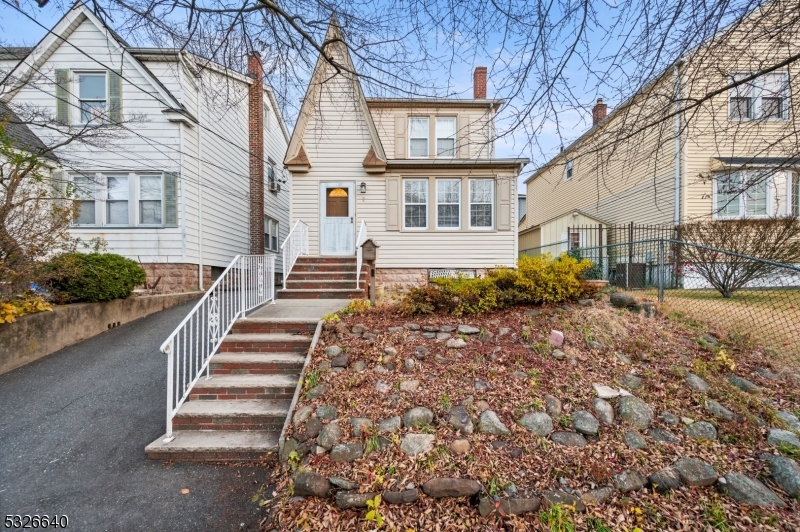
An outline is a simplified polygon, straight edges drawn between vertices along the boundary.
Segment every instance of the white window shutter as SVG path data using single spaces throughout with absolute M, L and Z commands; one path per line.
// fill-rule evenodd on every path
M 400 178 L 387 178 L 386 183 L 386 231 L 400 231 Z

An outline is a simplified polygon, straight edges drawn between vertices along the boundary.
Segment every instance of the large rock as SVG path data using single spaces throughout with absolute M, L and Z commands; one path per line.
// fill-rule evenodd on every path
M 280 456 L 280 461 L 284 463 L 289 461 L 292 453 L 294 452 L 299 454 L 300 450 L 300 443 L 294 438 L 291 437 L 286 439 L 282 450 Z
M 451 338 L 446 341 L 446 348 L 460 349 L 466 347 L 467 344 L 466 341 L 461 338 Z
M 404 453 L 411 456 L 415 456 L 432 450 L 435 439 L 435 435 L 421 434 L 406 434 L 401 443 L 400 448 Z
M 332 476 L 328 478 L 329 482 L 334 486 L 341 489 L 349 491 L 355 490 L 358 488 L 358 484 L 341 477 Z
M 624 443 L 630 448 L 636 450 L 641 450 L 647 448 L 647 444 L 645 439 L 638 432 L 634 431 L 628 431 L 624 434 L 623 439 Z
M 448 423 L 456 430 L 461 432 L 462 434 L 467 435 L 472 434 L 474 430 L 474 426 L 470 415 L 465 406 L 459 405 L 451 408 L 449 412 Z
M 772 428 L 769 431 L 767 438 L 768 443 L 779 448 L 786 447 L 790 449 L 800 449 L 800 440 L 797 435 L 789 431 L 781 429 Z
M 593 407 L 598 416 L 600 422 L 606 425 L 614 425 L 614 410 L 612 405 L 607 401 L 599 397 L 594 399 L 593 403 Z
M 335 497 L 336 505 L 341 509 L 367 508 L 367 501 L 374 499 L 377 494 L 375 493 L 362 493 L 342 492 L 338 492 Z
M 733 421 L 735 418 L 735 414 L 730 410 L 725 407 L 718 402 L 714 400 L 708 399 L 705 404 L 706 409 L 713 415 L 718 418 L 723 419 L 729 421 Z
M 706 440 L 713 441 L 717 439 L 717 431 L 713 424 L 703 421 L 699 421 L 691 424 L 684 431 L 685 435 L 690 438 L 696 440 Z
M 620 394 L 619 390 L 602 384 L 597 383 L 593 383 L 593 387 L 599 399 L 609 399 L 618 397 Z
M 465 439 L 457 439 L 450 443 L 450 451 L 455 454 L 468 454 L 470 449 L 470 445 L 469 440 Z
M 560 400 L 556 397 L 552 395 L 547 394 L 543 398 L 545 402 L 545 409 L 546 413 L 552 417 L 557 417 L 561 416 L 562 412 L 562 404 Z
M 622 293 L 617 292 L 610 295 L 610 303 L 615 307 L 620 308 L 624 308 L 635 307 L 637 303 L 636 299 L 632 296 L 628 294 Z
M 305 437 L 313 439 L 318 437 L 324 427 L 320 419 L 315 417 L 312 417 L 306 422 L 305 427 Z
M 351 462 L 360 458 L 363 456 L 363 446 L 361 442 L 357 442 L 355 443 L 340 444 L 333 447 L 330 453 L 330 459 L 335 462 Z
M 471 335 L 474 334 L 478 334 L 480 331 L 480 329 L 476 327 L 471 326 L 462 324 L 463 325 L 458 325 L 457 330 L 458 334 L 467 334 Z
M 309 400 L 314 400 L 326 394 L 329 388 L 328 384 L 321 384 L 313 388 L 312 388 L 306 392 L 306 398 Z M 306 406 L 305 408 L 311 408 Z
M 342 353 L 342 349 L 340 346 L 336 345 L 330 345 L 332 346 L 328 346 L 325 350 L 325 355 L 330 358 L 334 358 L 338 356 Z
M 294 486 L 294 495 L 299 496 L 306 496 L 327 497 L 330 486 L 328 479 L 321 474 L 310 471 L 299 471 L 293 476 Z
M 378 425 L 378 431 L 385 433 L 394 433 L 399 431 L 401 427 L 402 419 L 398 416 L 394 416 L 381 421 L 380 421 Z
M 619 415 L 621 420 L 630 424 L 640 430 L 646 430 L 652 421 L 654 414 L 653 410 L 648 404 L 634 396 L 622 396 L 619 401 Z
M 432 423 L 434 415 L 430 409 L 423 407 L 414 407 L 405 413 L 403 420 L 404 426 L 408 428 L 418 428 L 422 426 L 429 425 Z
M 351 418 L 349 421 L 352 431 L 353 436 L 357 438 L 361 438 L 365 435 L 370 433 L 374 425 L 372 421 L 368 418 L 358 417 L 360 418 Z
M 401 382 L 399 388 L 401 392 L 413 393 L 417 391 L 419 387 L 420 383 L 418 380 L 409 380 Z
M 572 425 L 575 430 L 586 435 L 597 435 L 599 428 L 599 422 L 592 414 L 584 410 L 577 410 L 572 415 Z
M 332 405 L 321 405 L 316 412 L 316 416 L 320 419 L 329 420 L 334 420 L 337 416 L 337 409 Z
M 587 443 L 585 438 L 580 433 L 561 431 L 557 431 L 550 435 L 551 441 L 564 446 L 571 447 L 584 447 Z
M 323 428 L 317 439 L 317 444 L 327 450 L 332 449 L 343 437 L 343 431 L 338 423 L 330 423 Z
M 780 411 L 776 413 L 778 417 L 785 422 L 789 429 L 794 432 L 800 432 L 800 419 L 792 413 L 784 411 Z
M 584 512 L 586 509 L 585 504 L 577 496 L 563 492 L 558 491 L 542 490 L 542 497 L 551 505 L 565 505 L 574 507 L 576 512 Z
M 408 489 L 400 491 L 387 491 L 383 493 L 383 500 L 388 504 L 396 505 L 403 504 L 408 504 L 416 502 L 418 500 L 419 494 L 417 489 Z
M 500 435 L 509 435 L 510 433 L 509 429 L 505 426 L 494 411 L 490 410 L 485 410 L 480 416 L 478 427 L 478 432 Z
M 546 413 L 540 412 L 527 412 L 517 422 L 526 429 L 542 437 L 546 437 L 553 429 L 553 423 L 551 418 Z
M 613 495 L 614 489 L 610 487 L 601 487 L 584 493 L 581 497 L 582 502 L 586 504 L 599 505 L 603 504 L 605 501 Z
M 642 387 L 642 378 L 637 376 L 633 374 L 626 374 L 621 377 L 621 381 L 623 385 L 630 390 L 636 390 Z
M 664 429 L 658 428 L 650 428 L 645 434 L 656 441 L 672 444 L 678 444 L 682 441 L 677 437 L 668 431 Z
M 647 481 L 648 485 L 657 491 L 661 493 L 680 488 L 682 484 L 680 475 L 677 469 L 673 467 L 667 467 L 648 476 Z
M 769 467 L 773 477 L 784 492 L 791 497 L 795 497 L 800 496 L 800 466 L 792 459 L 782 456 L 775 456 L 767 455 L 761 457 L 769 463 Z
M 724 476 L 726 489 L 729 495 L 737 501 L 743 503 L 755 506 L 770 506 L 785 507 L 786 505 L 776 494 L 760 482 L 742 473 L 737 472 L 733 472 Z
M 480 515 L 486 517 L 497 509 L 500 515 L 521 515 L 536 512 L 539 508 L 540 504 L 538 499 L 530 498 L 502 499 L 496 502 L 491 498 L 485 497 L 480 499 L 478 507 Z
M 711 387 L 700 377 L 694 374 L 690 373 L 686 375 L 685 379 L 687 386 L 691 389 L 702 393 L 706 393 Z
M 297 409 L 293 416 L 293 423 L 295 426 L 299 426 L 306 422 L 310 417 L 313 412 L 313 408 L 307 405 Z
M 679 472 L 681 479 L 686 485 L 693 486 L 709 486 L 715 483 L 717 479 L 717 474 L 711 465 L 699 459 L 689 457 L 685 457 L 678 460 L 674 463 L 674 468 Z
M 735 375 L 731 375 L 727 377 L 728 382 L 737 388 L 743 391 L 750 393 L 758 393 L 762 390 L 757 385 L 750 381 L 744 378 Z
M 457 478 L 434 478 L 425 482 L 422 487 L 424 493 L 429 496 L 434 498 L 453 497 L 469 497 L 474 495 L 480 491 L 482 487 L 480 483 L 474 480 Z
M 614 476 L 614 484 L 617 490 L 623 493 L 627 493 L 633 491 L 637 491 L 643 488 L 646 484 L 646 480 L 638 471 L 629 469 L 622 472 Z
M 349 355 L 345 353 L 337 356 L 332 359 L 331 364 L 333 368 L 346 368 L 349 363 Z

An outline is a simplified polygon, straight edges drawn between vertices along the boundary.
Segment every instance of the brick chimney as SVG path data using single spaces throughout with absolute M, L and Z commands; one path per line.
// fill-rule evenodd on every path
M 592 109 L 593 125 L 595 125 L 601 121 L 606 118 L 607 112 L 607 105 L 603 103 L 602 98 L 598 98 L 596 104 Z
M 264 254 L 265 249 L 264 234 L 264 165 L 263 156 L 264 152 L 263 123 L 264 116 L 263 107 L 263 68 L 259 53 L 254 51 L 248 54 L 248 76 L 254 80 L 249 88 L 248 103 L 249 149 L 249 195 L 250 201 L 249 228 L 250 254 Z
M 474 99 L 486 99 L 487 95 L 487 68 L 480 66 L 475 68 L 474 73 Z

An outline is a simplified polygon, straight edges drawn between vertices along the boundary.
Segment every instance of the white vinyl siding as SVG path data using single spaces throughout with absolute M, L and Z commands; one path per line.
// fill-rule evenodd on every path
M 494 227 L 494 180 L 488 179 L 470 179 L 469 186 L 470 229 L 490 229 Z
M 456 121 L 456 117 L 436 117 L 436 153 L 437 157 L 455 157 L 456 151 L 456 132 L 457 128 Z
M 410 180 L 404 180 L 404 227 L 407 229 L 427 229 L 427 212 L 428 180 Z
M 409 120 L 409 156 L 413 158 L 423 158 L 429 156 L 429 138 L 430 130 L 428 117 L 411 117 Z
M 437 228 L 442 229 L 460 229 L 460 224 L 461 212 L 460 208 L 461 200 L 461 179 L 436 179 L 437 211 Z
M 789 76 L 787 72 L 774 72 L 763 75 L 732 88 L 729 93 L 729 118 L 734 121 L 741 120 L 761 119 L 766 120 L 788 120 L 788 102 Z M 731 83 L 737 82 L 749 76 L 749 73 L 736 73 L 729 78 Z
M 715 176 L 714 215 L 717 219 L 732 219 L 744 217 L 753 218 L 770 216 L 770 171 L 743 171 L 723 174 Z

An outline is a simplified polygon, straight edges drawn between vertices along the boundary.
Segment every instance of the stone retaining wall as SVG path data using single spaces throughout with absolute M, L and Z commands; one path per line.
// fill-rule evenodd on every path
M 142 266 L 146 272 L 148 285 L 152 285 L 160 276 L 161 278 L 156 288 L 156 291 L 165 292 L 181 292 L 198 290 L 198 265 L 187 263 L 143 263 Z M 207 288 L 212 284 L 211 277 L 211 266 L 203 266 L 204 283 L 204 287 Z

